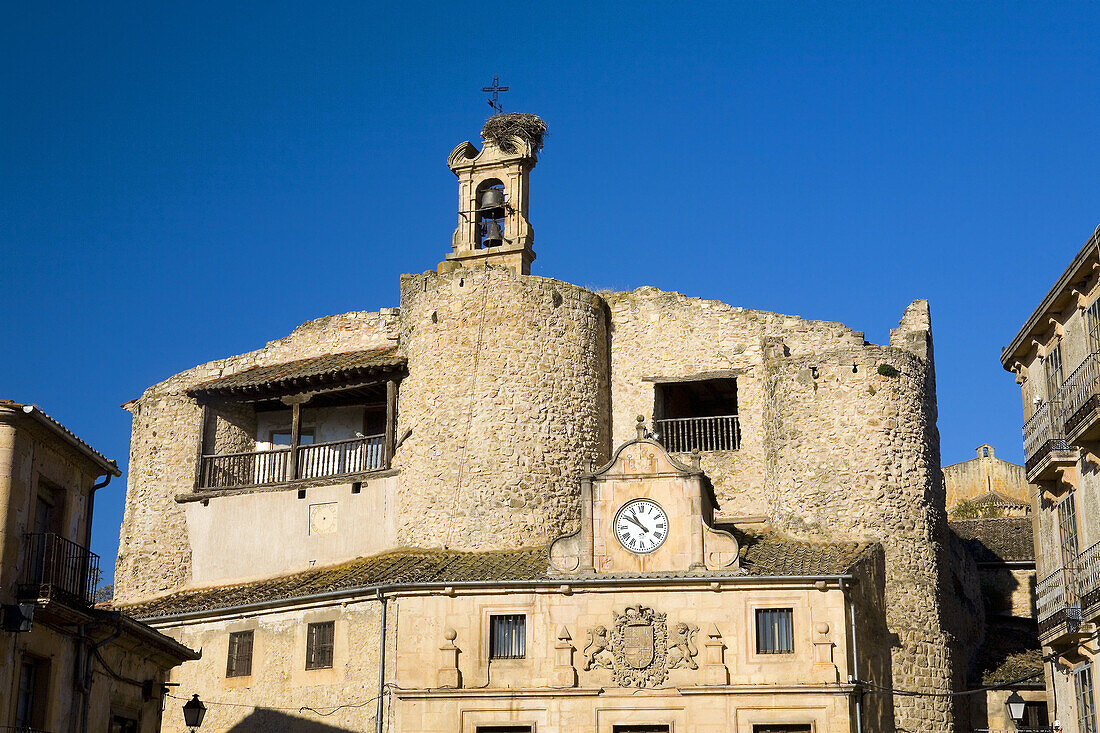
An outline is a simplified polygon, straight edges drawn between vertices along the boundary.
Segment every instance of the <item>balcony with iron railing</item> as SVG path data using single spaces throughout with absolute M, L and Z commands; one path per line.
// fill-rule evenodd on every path
M 1058 467 L 1076 462 L 1077 456 L 1065 440 L 1063 428 L 1064 418 L 1059 400 L 1052 400 L 1040 404 L 1023 427 L 1023 436 L 1025 455 L 1025 471 L 1029 481 L 1034 482 L 1053 478 Z
M 1065 436 L 1071 445 L 1093 442 L 1100 438 L 1100 378 L 1100 353 L 1090 353 L 1064 382 L 1059 392 L 1063 415 Z
M 20 600 L 36 602 L 58 601 L 70 606 L 81 608 L 90 607 L 94 602 L 93 594 L 99 577 L 99 556 L 84 547 L 52 533 L 32 533 L 24 535 L 23 567 L 18 582 L 17 593 Z
M 670 452 L 692 452 L 696 450 L 703 452 L 735 450 L 740 447 L 740 436 L 739 419 L 737 415 L 724 415 L 720 416 L 660 419 L 654 421 L 655 438 Z
M 1053 644 L 1057 638 L 1065 634 L 1074 634 L 1082 622 L 1095 621 L 1100 615 L 1100 541 L 1076 556 L 1074 562 L 1048 575 L 1036 584 L 1036 613 L 1041 639 L 1048 644 Z
M 196 489 L 219 489 L 281 483 L 302 480 L 344 476 L 385 468 L 388 460 L 385 449 L 386 436 L 381 434 L 300 446 L 294 448 L 276 448 L 272 450 L 201 456 Z

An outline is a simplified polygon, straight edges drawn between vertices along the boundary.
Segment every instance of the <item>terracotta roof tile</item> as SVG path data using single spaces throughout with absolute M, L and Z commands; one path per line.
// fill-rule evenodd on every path
M 294 599 L 321 593 L 345 591 L 382 584 L 442 584 L 462 582 L 525 581 L 550 579 L 546 547 L 535 547 L 507 551 L 473 552 L 409 549 L 354 560 L 343 564 L 270 579 L 214 588 L 189 590 L 141 603 L 119 608 L 135 618 L 149 618 L 216 610 L 250 604 Z M 744 571 L 660 574 L 668 576 L 809 575 L 837 575 L 845 573 L 871 545 L 851 543 L 804 543 L 772 538 L 761 540 L 746 538 L 742 553 Z M 647 577 L 615 575 L 601 577 Z
M 363 376 L 383 369 L 404 366 L 405 359 L 398 356 L 396 346 L 330 354 L 269 365 L 257 366 L 197 385 L 187 392 L 193 396 L 213 394 L 247 393 L 258 388 L 270 389 L 297 388 Z
M 964 542 L 968 550 L 978 563 L 1014 562 L 1031 562 L 1035 561 L 1031 517 L 1014 517 L 950 521 L 950 526 Z

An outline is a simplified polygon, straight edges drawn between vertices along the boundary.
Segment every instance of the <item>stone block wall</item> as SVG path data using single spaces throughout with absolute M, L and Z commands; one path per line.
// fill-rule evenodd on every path
M 118 603 L 130 603 L 185 587 L 191 577 L 191 557 L 184 510 L 175 500 L 176 494 L 192 489 L 204 431 L 202 408 L 185 393 L 190 387 L 258 365 L 274 364 L 334 352 L 393 345 L 397 314 L 392 310 L 372 313 L 358 312 L 326 317 L 305 323 L 285 338 L 270 342 L 262 349 L 194 367 L 148 388 L 141 397 L 126 404 L 133 416 L 126 505 L 120 536 L 119 554 L 116 563 L 115 598 Z M 227 414 L 213 423 L 216 445 L 247 447 L 249 439 Z
M 601 463 L 609 454 L 607 318 L 603 300 L 583 288 L 550 279 L 515 275 L 504 267 L 403 276 L 401 298 L 402 345 L 410 373 L 401 386 L 398 433 L 412 431 L 395 456 L 394 465 L 401 470 L 401 536 L 406 544 L 473 549 L 516 547 L 550 542 L 578 518 L 579 475 L 586 459 Z

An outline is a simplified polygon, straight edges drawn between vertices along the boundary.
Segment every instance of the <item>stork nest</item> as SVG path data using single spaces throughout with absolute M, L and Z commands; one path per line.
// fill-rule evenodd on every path
M 521 140 L 529 146 L 535 157 L 542 150 L 548 127 L 545 122 L 537 115 L 525 113 L 507 113 L 492 116 L 486 122 L 481 132 L 482 138 L 492 143 L 502 151 L 508 153 L 516 152 L 516 139 Z

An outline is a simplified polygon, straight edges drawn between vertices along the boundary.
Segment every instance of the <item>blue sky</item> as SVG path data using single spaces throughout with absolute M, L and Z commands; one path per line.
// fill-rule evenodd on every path
M 0 395 L 38 404 L 125 468 L 131 421 L 118 406 L 160 379 L 204 361 L 257 348 L 313 317 L 397 305 L 397 275 L 432 269 L 447 250 L 456 218 L 455 180 L 444 162 L 453 145 L 476 136 L 489 110 L 479 88 L 501 73 L 506 111 L 531 111 L 547 119 L 551 133 L 531 185 L 531 220 L 537 232 L 535 273 L 598 288 L 628 289 L 647 284 L 744 306 L 844 322 L 881 344 L 909 301 L 924 296 L 932 303 L 944 462 L 968 459 L 978 444 L 991 441 L 1005 458 L 1021 462 L 1019 389 L 999 364 L 999 353 L 1098 222 L 1100 4 L 912 3 L 178 3 L 9 3 L 0 35 L 0 240 L 4 277 Z M 97 496 L 93 548 L 112 564 L 122 514 L 124 478 Z

